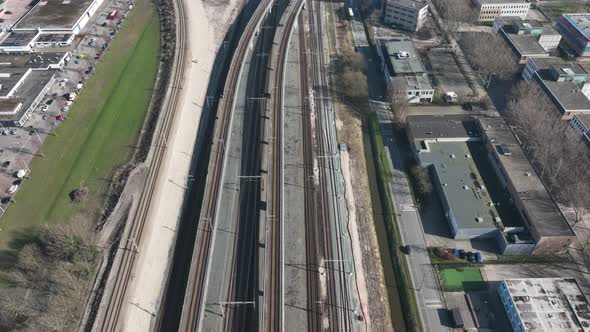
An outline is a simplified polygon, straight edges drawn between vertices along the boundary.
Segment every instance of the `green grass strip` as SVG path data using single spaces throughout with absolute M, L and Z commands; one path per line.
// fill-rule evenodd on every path
M 1 220 L 0 246 L 4 247 L 15 232 L 31 226 L 69 222 L 74 218 L 95 219 L 99 216 L 110 181 L 116 169 L 128 162 L 133 155 L 149 104 L 159 62 L 160 36 L 159 22 L 153 4 L 146 0 L 136 2 L 136 7 L 115 38 L 92 76 L 71 109 L 66 120 L 56 130 L 56 136 L 49 136 L 41 148 L 45 157 L 36 157 L 31 164 L 31 178 L 25 182 L 15 197 L 16 202 L 11 205 Z M 82 186 L 88 187 L 89 193 L 82 203 L 77 204 L 70 201 L 69 193 Z

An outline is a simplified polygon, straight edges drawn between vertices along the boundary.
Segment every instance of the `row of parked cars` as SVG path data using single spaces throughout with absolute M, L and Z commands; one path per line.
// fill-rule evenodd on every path
M 466 251 L 462 249 L 460 249 L 454 248 L 452 251 L 453 255 L 461 259 L 464 259 L 470 262 L 484 263 L 483 262 L 483 257 L 480 252 L 476 252 Z

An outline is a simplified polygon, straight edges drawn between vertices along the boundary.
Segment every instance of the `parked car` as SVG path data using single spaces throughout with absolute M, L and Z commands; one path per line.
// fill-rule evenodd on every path
M 13 129 L 11 130 L 10 131 L 11 136 L 12 135 L 16 135 L 17 131 L 17 129 Z
M 10 161 L 6 161 L 2 163 L 2 167 L 6 168 L 7 167 L 12 163 Z
M 16 192 L 18 190 L 19 186 L 20 185 L 12 185 L 12 187 L 11 185 L 7 191 L 7 193 L 11 194 Z
M 476 261 L 475 260 L 475 256 L 473 252 L 468 252 L 467 251 L 466 256 L 467 261 L 472 262 Z
M 458 250 L 458 257 L 461 259 L 465 259 L 466 253 L 463 249 L 459 249 L 461 250 Z
M 1 202 L 3 204 L 7 204 L 11 201 L 11 197 L 9 196 L 7 196 L 3 198 L 2 197 Z
M 48 105 L 44 105 L 41 110 L 43 113 L 47 112 L 49 108 L 49 107 Z
M 7 130 L 2 129 L 1 131 L 0 129 L 0 134 L 3 135 L 8 135 L 8 134 Z
M 53 99 L 49 99 L 46 101 L 46 105 L 51 105 L 53 103 Z
M 401 247 L 403 253 L 407 255 L 410 255 L 411 253 L 411 249 L 410 245 L 405 245 Z
M 480 263 L 483 263 L 483 258 L 480 252 L 476 252 L 475 255 L 475 259 L 478 263 L 482 264 Z

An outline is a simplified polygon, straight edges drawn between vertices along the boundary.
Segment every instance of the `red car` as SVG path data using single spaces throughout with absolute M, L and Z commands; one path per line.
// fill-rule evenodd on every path
M 61 114 L 57 116 L 56 119 L 58 121 L 62 121 L 64 120 L 64 116 L 65 115 Z

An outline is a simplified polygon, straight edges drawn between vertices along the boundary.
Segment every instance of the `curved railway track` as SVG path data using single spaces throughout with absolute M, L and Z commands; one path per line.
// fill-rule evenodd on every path
M 183 0 L 175 0 L 174 5 L 176 12 L 177 26 L 175 51 L 173 69 L 168 89 L 167 96 L 159 122 L 159 128 L 156 132 L 153 154 L 149 163 L 147 176 L 137 208 L 133 216 L 129 231 L 121 238 L 122 252 L 119 266 L 115 275 L 113 287 L 106 305 L 104 317 L 95 325 L 99 331 L 115 331 L 119 329 L 119 319 L 123 308 L 126 291 L 132 277 L 132 273 L 143 231 L 147 218 L 163 159 L 165 155 L 167 140 L 170 134 L 178 106 L 187 65 L 187 58 L 188 44 L 186 15 Z
M 213 143 L 203 204 L 199 220 L 199 226 L 197 232 L 187 287 L 179 330 L 184 331 L 197 331 L 204 311 L 204 302 L 208 279 L 208 269 L 212 252 L 211 248 L 215 235 L 215 224 L 219 208 L 223 174 L 226 162 L 226 143 L 229 136 L 235 101 L 235 96 L 247 51 L 272 0 L 262 0 L 246 27 L 238 43 L 230 65 L 222 100 L 219 107 L 213 138 Z

